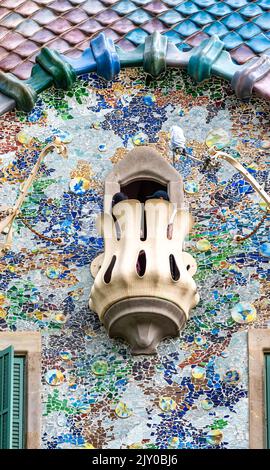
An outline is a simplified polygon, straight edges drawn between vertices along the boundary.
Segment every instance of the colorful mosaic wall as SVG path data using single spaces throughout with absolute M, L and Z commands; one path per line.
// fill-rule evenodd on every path
M 255 235 L 247 237 L 266 214 L 266 209 L 252 189 L 233 168 L 223 162 L 208 161 L 208 149 L 214 143 L 238 159 L 269 192 L 269 153 L 270 149 L 269 104 L 259 99 L 246 103 L 239 102 L 226 82 L 214 78 L 197 86 L 186 73 L 172 70 L 158 80 L 151 80 L 141 71 L 131 69 L 122 72 L 115 81 L 107 83 L 93 74 L 78 80 L 69 92 L 50 90 L 42 93 L 33 111 L 27 115 L 21 112 L 7 114 L 1 118 L 0 206 L 12 206 L 18 195 L 20 186 L 31 170 L 42 148 L 57 135 L 67 146 L 69 154 L 64 163 L 56 152 L 48 155 L 14 225 L 14 242 L 11 250 L 0 258 L 0 330 L 42 332 L 43 448 L 248 448 L 247 335 L 248 328 L 269 327 L 269 300 L 266 293 L 270 257 L 269 220 L 267 216 Z M 88 264 L 102 249 L 102 240 L 96 232 L 95 217 L 102 209 L 102 185 L 105 175 L 134 145 L 149 144 L 172 162 L 167 131 L 175 124 L 183 127 L 187 140 L 187 156 L 178 157 L 175 164 L 185 183 L 186 196 L 196 223 L 185 247 L 196 258 L 199 268 L 195 278 L 202 297 L 180 338 L 167 340 L 159 346 L 157 356 L 132 356 L 126 343 L 109 339 L 97 316 L 88 309 L 88 298 L 92 282 Z M 53 243 L 36 235 L 26 224 L 49 238 L 62 238 L 62 244 Z M 236 241 L 237 234 L 247 238 L 242 242 Z

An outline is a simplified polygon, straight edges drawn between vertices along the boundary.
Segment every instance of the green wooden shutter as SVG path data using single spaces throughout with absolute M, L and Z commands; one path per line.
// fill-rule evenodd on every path
M 25 408 L 24 405 L 25 399 L 24 395 L 25 383 L 25 373 L 24 369 L 25 365 L 25 358 L 16 356 L 14 357 L 13 380 L 13 409 L 12 432 L 12 449 L 24 449 L 25 419 L 24 412 Z
M 265 374 L 266 380 L 265 379 L 266 389 L 266 402 L 265 407 L 266 411 L 265 415 L 266 419 L 266 446 L 269 450 L 270 448 L 270 354 L 266 354 L 265 357 L 265 368 L 266 372 Z
M 4 350 L 0 351 L 0 449 L 10 449 L 12 446 L 12 412 L 13 376 L 13 370 L 14 354 L 13 347 L 11 346 Z

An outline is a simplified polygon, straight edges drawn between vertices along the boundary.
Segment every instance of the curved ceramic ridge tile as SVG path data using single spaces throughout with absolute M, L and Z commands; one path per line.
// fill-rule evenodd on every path
M 118 74 L 120 70 L 120 63 L 118 55 L 117 55 L 114 43 L 111 39 L 106 38 L 103 34 L 101 34 L 91 41 L 91 46 L 94 57 L 96 61 L 96 68 L 97 74 L 101 76 L 107 80 L 113 80 L 114 76 Z
M 259 81 L 254 84 L 253 88 L 253 92 L 255 93 L 266 100 L 270 100 L 270 74 L 268 74 L 263 78 L 259 80 Z
M 156 77 L 166 70 L 166 60 L 167 48 L 168 40 L 166 36 L 162 36 L 156 32 L 147 37 L 145 41 L 144 50 L 143 67 L 146 73 L 150 74 L 151 76 Z
M 263 55 L 262 57 L 253 59 L 238 71 L 234 75 L 231 83 L 237 97 L 241 99 L 246 99 L 251 97 L 253 88 L 255 83 L 259 81 L 269 74 L 270 70 L 270 57 Z
M 217 36 L 197 41 L 198 46 L 193 49 L 186 43 L 186 49 L 169 41 L 167 37 L 156 31 L 151 35 L 146 37 L 146 40 L 135 49 L 130 51 L 125 51 L 114 44 L 113 40 L 101 33 L 90 42 L 90 47 L 86 49 L 78 59 L 73 54 L 66 56 L 50 49 L 46 48 L 36 58 L 37 64 L 32 68 L 31 77 L 26 80 L 20 80 L 13 75 L 1 72 L 0 79 L 0 91 L 16 102 L 19 109 L 30 111 L 34 105 L 37 98 L 36 94 L 48 88 L 54 82 L 57 87 L 68 89 L 77 75 L 95 71 L 106 80 L 111 80 L 120 72 L 120 67 L 138 67 L 143 66 L 145 71 L 155 77 L 166 70 L 166 66 L 183 68 L 187 67 L 189 73 L 195 80 L 200 81 L 208 78 L 213 74 L 231 81 L 237 90 L 237 96 L 246 98 L 251 96 L 252 90 L 265 98 L 270 96 L 270 89 L 268 79 L 265 83 L 268 89 L 263 89 L 260 82 L 268 75 L 270 58 L 256 59 L 256 66 L 252 68 L 252 72 L 243 71 L 243 66 L 234 63 L 229 53 L 224 50 L 224 43 Z M 11 109 L 15 102 L 3 99 L 1 109 L 2 113 Z M 242 73 L 240 82 L 245 85 L 237 84 L 238 74 Z M 43 57 L 46 51 L 46 62 L 41 63 Z M 203 37 L 203 33 L 197 33 Z
M 223 50 L 224 44 L 217 36 L 212 36 L 211 38 L 203 41 L 200 46 L 195 49 L 192 54 L 188 64 L 188 72 L 196 81 L 200 82 L 205 79 L 210 77 L 213 64 L 217 59 Z
M 71 65 L 66 62 L 57 51 L 53 51 L 45 47 L 37 57 L 36 61 L 48 74 L 52 76 L 56 88 L 62 88 L 67 90 L 71 88 L 76 78 L 76 74 Z
M 14 74 L 21 79 L 28 79 L 30 66 L 24 67 L 25 60 L 33 62 L 33 57 L 43 45 L 50 48 L 72 56 L 76 50 L 82 51 L 86 43 L 91 40 L 94 34 L 102 31 L 127 51 L 143 43 L 150 34 L 156 31 L 161 32 L 176 44 L 181 44 L 182 50 L 186 42 L 193 47 L 197 45 L 190 42 L 194 34 L 205 32 L 210 36 L 217 34 L 225 44 L 225 49 L 230 50 L 233 58 L 237 50 L 246 45 L 257 55 L 265 52 L 270 46 L 269 0 L 264 0 L 249 2 L 245 0 L 228 0 L 221 2 L 214 0 L 197 0 L 191 1 L 167 0 L 44 0 L 19 1 L 11 0 L 1 2 L 0 15 L 1 20 L 0 35 L 4 41 L 2 47 L 6 53 L 0 60 L 0 69 Z M 5 37 L 8 33 L 16 33 L 32 41 L 31 46 L 34 52 L 27 51 L 27 42 L 23 40 L 21 46 L 10 59 L 9 52 L 11 48 L 9 42 Z

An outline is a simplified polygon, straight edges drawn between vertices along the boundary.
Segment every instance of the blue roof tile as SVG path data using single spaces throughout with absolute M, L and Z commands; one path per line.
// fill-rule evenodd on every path
M 239 13 L 235 12 L 221 20 L 224 25 L 229 29 L 235 29 L 238 27 L 239 27 L 245 23 L 245 21 L 244 19 Z
M 225 25 L 224 25 L 220 22 L 217 21 L 209 25 L 205 28 L 204 27 L 204 32 L 210 35 L 211 36 L 215 34 L 216 35 L 220 37 L 221 36 L 229 32 L 228 31 L 228 30 Z
M 187 37 L 193 34 L 199 30 L 200 28 L 196 26 L 193 22 L 189 20 L 186 20 L 184 21 L 175 27 L 173 29 L 183 36 L 186 37 Z
M 222 40 L 224 43 L 226 48 L 230 50 L 238 46 L 243 43 L 243 41 L 240 35 L 235 32 L 231 32 L 222 38 Z
M 260 28 L 251 22 L 244 24 L 243 26 L 236 31 L 244 40 L 247 40 L 260 33 Z
M 265 13 L 259 16 L 253 20 L 254 23 L 264 30 L 270 31 L 270 12 L 265 12 Z
M 199 11 L 199 9 L 197 5 L 193 2 L 191 1 L 187 1 L 183 3 L 182 3 L 174 9 L 186 16 L 188 16 L 191 15 Z
M 270 38 L 261 33 L 261 34 L 253 38 L 246 43 L 255 53 L 259 54 L 263 52 L 267 49 L 270 48 Z

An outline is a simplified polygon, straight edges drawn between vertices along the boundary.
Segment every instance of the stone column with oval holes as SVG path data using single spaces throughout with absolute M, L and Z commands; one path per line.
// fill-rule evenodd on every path
M 100 255 L 92 262 L 91 273 L 95 279 L 90 296 L 90 308 L 95 311 L 106 328 L 110 337 L 119 337 L 127 341 L 131 346 L 133 354 L 156 354 L 156 347 L 163 338 L 177 336 L 189 317 L 189 311 L 198 304 L 199 297 L 193 276 L 196 271 L 196 262 L 191 255 L 182 251 L 185 236 L 189 233 L 192 223 L 190 214 L 185 208 L 177 207 L 177 203 L 158 199 L 149 199 L 144 205 L 134 198 L 117 203 L 113 209 L 113 215 L 107 211 L 99 218 L 99 229 L 104 239 L 104 253 Z M 151 158 L 156 158 L 156 173 L 155 178 L 157 181 L 158 165 L 162 159 L 163 182 L 166 177 L 163 171 L 164 163 L 171 169 L 169 164 L 156 152 L 151 154 L 149 165 L 153 164 Z M 181 201 L 183 188 L 179 186 L 179 194 L 171 196 Z M 142 229 L 143 210 L 146 216 L 146 227 Z M 172 222 L 172 236 L 168 237 L 168 226 Z M 171 176 L 180 178 L 178 173 L 173 169 Z M 142 230 L 146 230 L 145 235 L 142 238 Z M 133 156 L 139 153 L 132 150 Z

